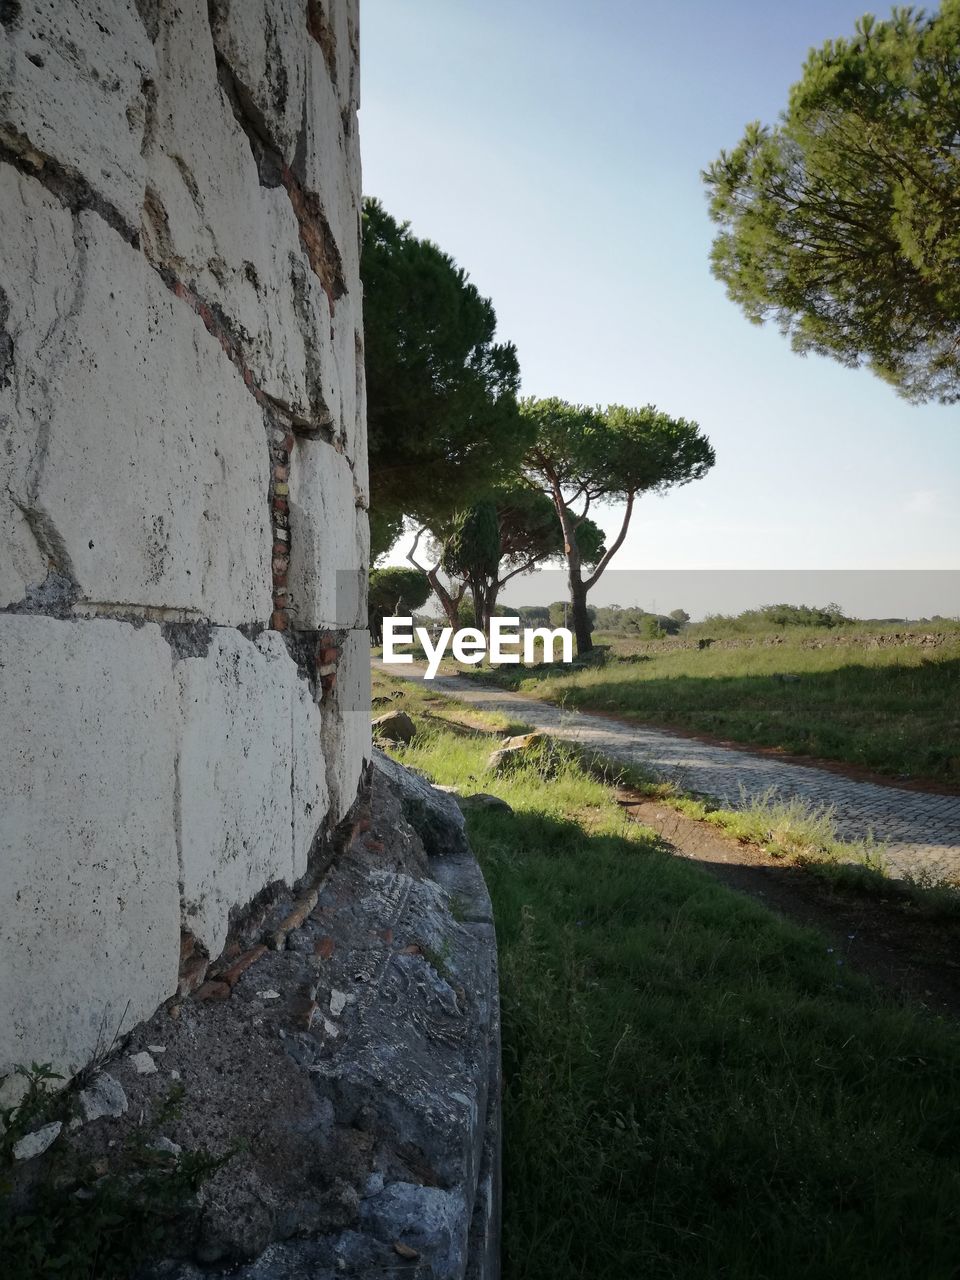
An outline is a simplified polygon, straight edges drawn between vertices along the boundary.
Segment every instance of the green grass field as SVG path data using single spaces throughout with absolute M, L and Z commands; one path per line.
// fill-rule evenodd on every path
M 441 783 L 500 794 L 516 811 L 471 813 L 469 828 L 494 900 L 500 950 L 505 1070 L 504 1273 L 506 1280 L 746 1278 L 750 1280 L 871 1276 L 875 1280 L 937 1280 L 955 1277 L 960 1241 L 960 1029 L 901 1006 L 843 967 L 817 932 L 794 926 L 659 848 L 651 835 L 627 821 L 609 790 L 558 749 L 502 780 L 483 768 L 491 743 L 432 723 L 398 758 L 425 770 Z
M 583 710 L 598 710 L 655 724 L 706 733 L 746 744 L 779 748 L 787 752 L 852 763 L 892 775 L 960 782 L 960 641 L 932 649 L 916 644 L 873 648 L 869 634 L 857 644 L 835 644 L 826 632 L 818 649 L 817 633 L 805 631 L 774 645 L 760 637 L 740 648 L 695 648 L 608 639 L 614 646 L 605 663 L 579 671 L 564 671 L 556 666 L 483 668 L 477 674 L 520 691 Z

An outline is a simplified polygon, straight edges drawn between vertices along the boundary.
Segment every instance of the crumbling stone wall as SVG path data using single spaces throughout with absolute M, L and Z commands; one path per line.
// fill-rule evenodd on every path
M 368 652 L 362 584 L 367 557 L 367 484 L 359 263 L 358 46 L 356 0 L 0 0 L 0 1014 L 0 1073 L 37 1059 L 69 1074 L 176 990 L 182 953 L 197 973 L 224 948 L 231 919 L 272 884 L 300 879 L 324 835 L 350 809 L 369 749 Z

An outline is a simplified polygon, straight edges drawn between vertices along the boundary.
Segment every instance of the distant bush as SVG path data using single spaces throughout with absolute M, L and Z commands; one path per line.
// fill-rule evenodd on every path
M 737 615 L 709 614 L 697 628 L 717 633 L 774 631 L 797 627 L 810 628 L 834 628 L 851 624 L 853 620 L 847 618 L 840 606 L 834 603 L 821 607 L 781 603 L 745 611 Z

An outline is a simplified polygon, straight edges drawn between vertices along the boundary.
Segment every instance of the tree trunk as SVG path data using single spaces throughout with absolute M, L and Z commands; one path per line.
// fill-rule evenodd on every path
M 592 650 L 591 626 L 587 604 L 587 590 L 583 583 L 575 580 L 571 574 L 570 583 L 570 589 L 573 627 L 576 641 L 577 655 L 582 656 Z
M 444 612 L 451 627 L 455 630 L 460 628 L 459 608 L 463 593 L 462 590 L 455 598 L 448 592 L 439 578 L 438 566 L 426 571 L 426 575 L 432 589 L 442 605 Z
M 565 504 L 560 504 L 559 511 L 564 537 L 573 626 L 576 641 L 577 655 L 582 656 L 592 649 L 591 629 L 587 607 L 587 585 L 583 582 L 581 559 L 576 537 L 575 525 Z

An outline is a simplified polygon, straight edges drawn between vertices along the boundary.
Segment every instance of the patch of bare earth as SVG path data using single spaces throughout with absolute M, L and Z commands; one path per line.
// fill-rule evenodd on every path
M 620 790 L 617 797 L 630 818 L 655 831 L 675 855 L 697 862 L 730 888 L 748 894 L 789 919 L 820 929 L 829 938 L 838 959 L 936 1014 L 960 1016 L 960 921 L 923 915 L 896 896 L 861 892 L 834 884 L 802 868 L 773 857 L 758 846 L 742 843 L 707 823 L 686 817 L 667 805 L 628 790 Z

